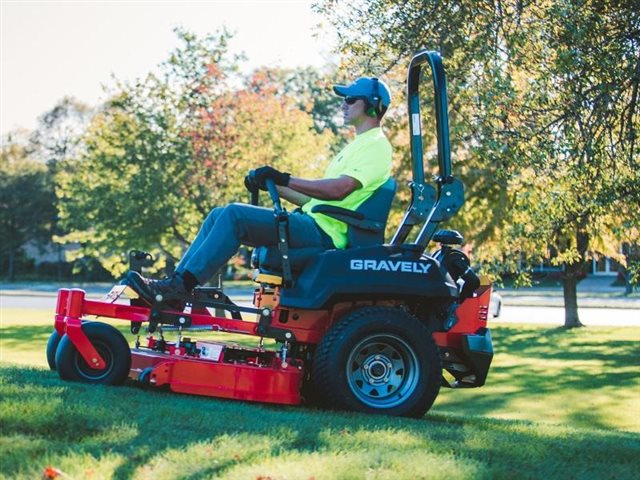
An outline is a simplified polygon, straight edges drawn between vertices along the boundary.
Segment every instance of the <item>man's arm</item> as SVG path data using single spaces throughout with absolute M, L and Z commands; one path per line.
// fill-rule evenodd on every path
M 308 198 L 315 198 L 323 200 L 341 200 L 348 196 L 348 195 L 362 186 L 360 182 L 352 177 L 348 176 L 342 176 L 337 178 L 313 180 L 309 180 L 296 177 L 290 177 L 288 185 L 288 188 L 299 194 L 302 194 Z
M 314 180 L 309 180 L 297 177 L 293 177 L 288 173 L 283 173 L 269 166 L 264 166 L 255 170 L 253 177 L 253 182 L 264 190 L 264 181 L 269 177 L 278 187 L 287 187 L 298 194 L 302 194 L 307 197 L 323 200 L 342 200 L 354 191 L 362 187 L 360 181 L 348 175 L 343 175 L 337 178 L 333 178 Z M 297 204 L 305 203 L 309 199 L 292 194 L 293 192 L 284 191 L 284 198 Z
M 298 206 L 301 206 L 311 200 L 311 197 L 302 193 L 298 192 L 294 190 L 289 187 L 283 186 L 277 186 L 278 192 L 281 198 L 285 199 L 294 204 Z

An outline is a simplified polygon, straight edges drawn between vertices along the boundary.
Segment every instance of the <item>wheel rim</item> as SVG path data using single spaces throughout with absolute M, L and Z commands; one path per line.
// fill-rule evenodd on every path
M 362 340 L 351 350 L 346 367 L 346 376 L 349 387 L 358 400 L 371 408 L 392 408 L 406 401 L 409 396 L 414 392 L 418 384 L 420 369 L 418 359 L 413 349 L 400 337 L 390 334 L 379 334 L 370 336 Z
M 113 361 L 114 356 L 111 348 L 104 342 L 93 340 L 93 346 L 105 362 L 106 366 L 104 369 L 94 369 L 90 367 L 79 352 L 76 352 L 75 359 L 75 366 L 78 373 L 86 379 L 93 380 L 100 380 L 106 377 L 113 369 L 114 362 Z

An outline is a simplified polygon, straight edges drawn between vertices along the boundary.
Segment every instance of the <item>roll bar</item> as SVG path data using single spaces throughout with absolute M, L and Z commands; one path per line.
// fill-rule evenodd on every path
M 412 192 L 411 202 L 391 242 L 392 245 L 404 244 L 409 234 L 415 225 L 423 224 L 414 244 L 420 247 L 424 251 L 433 236 L 439 223 L 448 220 L 459 210 L 464 201 L 464 187 L 461 181 L 453 177 L 451 169 L 446 79 L 442 59 L 438 52 L 424 50 L 415 55 L 408 66 L 407 91 L 411 153 L 413 169 L 413 180 L 409 185 Z M 425 183 L 419 89 L 423 67 L 428 63 L 433 79 L 437 137 L 439 174 L 435 179 L 437 190 L 431 185 Z

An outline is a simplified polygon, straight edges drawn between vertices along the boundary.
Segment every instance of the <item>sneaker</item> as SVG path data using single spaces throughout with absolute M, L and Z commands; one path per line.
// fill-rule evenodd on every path
M 163 302 L 169 306 L 179 311 L 183 311 L 186 303 L 182 298 L 191 294 L 185 288 L 181 274 L 175 274 L 162 280 L 157 280 L 145 278 L 137 272 L 133 271 L 129 271 L 122 283 L 126 283 L 138 293 L 144 301 L 151 305 L 157 302 Z

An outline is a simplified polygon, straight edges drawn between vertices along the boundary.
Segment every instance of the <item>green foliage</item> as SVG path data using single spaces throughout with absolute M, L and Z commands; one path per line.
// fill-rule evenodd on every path
M 28 157 L 25 148 L 9 140 L 3 144 L 0 154 L 0 229 L 2 236 L 0 254 L 4 258 L 8 258 L 8 276 L 11 281 L 15 276 L 14 264 L 19 251 L 26 242 L 33 241 L 37 243 L 46 241 L 55 218 L 55 205 L 51 178 L 47 166 Z
M 348 58 L 347 64 L 398 77 L 413 52 L 424 47 L 442 52 L 449 81 L 451 138 L 455 173 L 466 183 L 467 205 L 451 223 L 465 232 L 476 259 L 494 272 L 519 272 L 553 253 L 555 263 L 564 267 L 568 306 L 575 310 L 575 285 L 586 259 L 595 251 L 623 259 L 615 252 L 621 242 L 638 242 L 639 234 L 640 175 L 637 140 L 640 127 L 638 96 L 640 81 L 640 14 L 633 2 L 613 2 L 552 0 L 525 3 L 513 0 L 500 3 L 379 0 L 352 2 L 327 0 L 315 6 L 337 29 L 342 51 Z M 428 99 L 425 103 L 425 153 L 434 152 L 433 120 Z M 409 171 L 406 150 L 398 155 L 401 159 L 400 171 Z M 578 324 L 577 313 L 568 311 L 568 320 Z M 394 134 L 406 129 L 402 126 L 389 125 Z M 408 148 L 402 142 L 395 142 L 396 148 Z
M 86 151 L 78 159 L 65 160 L 56 179 L 61 222 L 71 232 L 63 240 L 82 242 L 85 254 L 112 261 L 116 266 L 120 261 L 118 254 L 132 248 L 157 249 L 159 245 L 166 249 L 174 247 L 174 239 L 186 234 L 184 227 L 194 215 L 193 209 L 182 199 L 181 190 L 188 181 L 188 167 L 191 163 L 191 143 L 175 129 L 177 119 L 168 106 L 163 109 L 161 104 L 148 108 L 141 91 L 145 88 L 140 85 L 114 99 L 104 112 L 95 117 L 85 137 Z M 156 92 L 161 99 L 165 90 L 157 83 Z
M 37 127 L 30 136 L 27 148 L 33 158 L 47 164 L 55 171 L 58 162 L 67 158 L 76 156 L 82 148 L 81 139 L 86 128 L 93 115 L 92 110 L 86 105 L 71 97 L 64 97 L 50 110 L 46 112 L 39 118 Z
M 95 116 L 84 138 L 85 150 L 75 158 L 66 161 L 57 178 L 57 191 L 63 225 L 71 232 L 60 241 L 79 241 L 83 246 L 81 254 L 96 257 L 116 276 L 126 268 L 122 255 L 132 247 L 154 252 L 163 260 L 174 261 L 180 257 L 211 208 L 232 202 L 249 200 L 243 185 L 243 178 L 251 168 L 266 164 L 297 174 L 315 175 L 321 171 L 333 139 L 332 133 L 319 134 L 314 131 L 314 116 L 298 107 L 300 98 L 286 93 L 277 94 L 270 79 L 259 73 L 244 82 L 237 74 L 239 58 L 228 53 L 227 44 L 230 36 L 226 31 L 200 39 L 189 32 L 177 30 L 182 44 L 163 65 L 163 75 L 150 75 L 134 84 L 122 84 L 102 111 Z
M 629 283 L 636 286 L 640 284 L 640 261 L 633 261 L 629 266 L 629 275 L 630 273 Z
M 257 91 L 269 89 L 271 94 L 292 99 L 300 110 L 308 113 L 312 116 L 316 132 L 322 134 L 327 127 L 334 134 L 338 133 L 340 126 L 336 121 L 339 114 L 340 103 L 337 99 L 332 89 L 332 84 L 327 72 L 321 72 L 311 67 L 288 69 L 264 67 L 255 72 L 254 79 L 260 79 L 258 83 L 251 81 L 251 87 Z
M 143 390 L 133 387 L 101 387 L 60 381 L 56 373 L 45 370 L 44 345 L 52 327 L 51 320 L 34 311 L 9 311 L 2 326 L 3 363 L 0 369 L 0 458 L 6 478 L 38 478 L 48 465 L 76 478 L 352 478 L 511 478 L 515 472 L 526 472 L 531 478 L 635 478 L 640 450 L 638 417 L 628 413 L 638 410 L 638 328 L 600 328 L 573 330 L 546 327 L 493 325 L 493 335 L 497 352 L 486 386 L 479 389 L 443 390 L 432 409 L 423 419 L 413 420 L 293 407 L 273 406 Z

